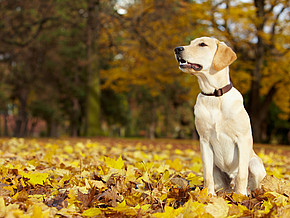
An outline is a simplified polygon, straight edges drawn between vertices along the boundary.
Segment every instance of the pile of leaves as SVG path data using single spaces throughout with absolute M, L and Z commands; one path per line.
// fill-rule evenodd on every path
M 286 147 L 272 150 L 267 146 L 257 148 L 258 155 L 263 159 L 268 175 L 263 182 L 262 188 L 251 193 L 249 197 L 233 193 L 220 192 L 215 197 L 207 195 L 207 190 L 203 188 L 202 167 L 198 142 L 192 141 L 162 141 L 106 139 L 77 139 L 55 140 L 16 139 L 0 139 L 0 217 L 98 217 L 218 217 L 273 216 L 290 217 L 289 189 L 289 151 Z

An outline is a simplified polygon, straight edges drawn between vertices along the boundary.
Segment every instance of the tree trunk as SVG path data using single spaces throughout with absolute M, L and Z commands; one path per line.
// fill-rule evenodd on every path
M 58 131 L 58 126 L 57 122 L 53 119 L 48 120 L 46 121 L 47 131 L 47 136 L 50 137 L 57 137 L 59 136 Z
M 8 113 L 7 109 L 5 109 L 4 114 L 4 136 L 8 136 L 8 120 L 7 122 Z
M 149 127 L 149 138 L 151 139 L 155 139 L 155 133 L 156 125 L 154 122 L 150 124 Z
M 274 83 L 262 100 L 262 97 L 260 93 L 260 89 L 262 76 L 262 72 L 264 64 L 264 58 L 266 50 L 266 43 L 263 38 L 264 28 L 266 23 L 266 19 L 265 0 L 255 0 L 256 13 L 257 19 L 256 25 L 257 33 L 257 40 L 255 58 L 255 68 L 252 74 L 251 90 L 250 95 L 248 111 L 251 118 L 254 142 L 260 142 L 269 138 L 266 134 L 267 125 L 266 120 L 270 105 L 277 90 L 277 84 L 281 82 L 281 81 Z
M 260 110 L 265 110 L 265 108 L 261 108 L 261 104 L 260 87 L 261 82 L 262 74 L 261 74 L 264 62 L 264 57 L 265 47 L 262 35 L 265 23 L 264 19 L 265 13 L 264 8 L 265 4 L 264 0 L 255 0 L 256 14 L 258 21 L 256 25 L 257 31 L 257 39 L 255 59 L 255 68 L 252 72 L 251 90 L 250 94 L 249 105 L 249 112 L 251 119 L 252 123 L 253 137 L 255 142 L 261 142 L 261 126 L 264 118 L 260 115 Z
M 31 124 L 31 128 L 30 128 L 28 136 L 30 137 L 34 137 L 34 132 L 38 122 L 38 119 L 33 119 L 35 120 L 32 120 Z
M 87 39 L 86 44 L 88 65 L 87 66 L 87 75 L 88 73 L 87 81 L 86 112 L 84 134 L 88 136 L 95 136 L 101 133 L 100 110 L 100 89 L 99 68 L 100 68 L 99 64 L 99 60 L 94 60 L 94 63 L 92 61 L 92 57 L 97 54 L 93 55 L 92 51 L 97 51 L 95 43 L 97 35 L 99 31 L 97 13 L 100 7 L 100 0 L 88 0 L 88 4 L 87 33 Z M 95 66 L 93 68 L 93 63 Z
M 77 137 L 78 136 L 77 133 L 77 125 L 76 127 L 75 123 L 71 123 L 70 126 L 70 136 L 73 137 Z
M 19 98 L 20 105 L 18 115 L 16 119 L 16 125 L 14 131 L 14 136 L 17 137 L 23 137 L 27 135 L 27 128 L 28 118 L 26 109 L 27 103 L 27 93 L 24 91 L 22 91 L 21 95 Z
M 0 136 L 2 136 L 2 117 L 0 113 Z M 3 117 L 4 117 L 4 116 L 3 115 Z

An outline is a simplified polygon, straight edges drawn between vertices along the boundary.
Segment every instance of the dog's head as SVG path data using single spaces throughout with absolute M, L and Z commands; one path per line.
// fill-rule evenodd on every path
M 179 67 L 182 71 L 193 74 L 200 72 L 211 72 L 215 71 L 216 72 L 221 70 L 230 65 L 234 61 L 235 61 L 237 57 L 233 50 L 229 47 L 223 42 L 221 42 L 214 38 L 205 37 L 201 37 L 193 40 L 188 46 L 183 46 L 175 48 L 175 52 L 176 58 L 179 63 Z

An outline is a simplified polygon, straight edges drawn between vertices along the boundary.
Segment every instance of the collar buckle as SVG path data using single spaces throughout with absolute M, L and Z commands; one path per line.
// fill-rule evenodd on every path
M 215 97 L 219 97 L 223 95 L 224 93 L 223 94 L 223 89 L 221 88 L 222 89 L 217 89 L 214 91 L 214 95 Z

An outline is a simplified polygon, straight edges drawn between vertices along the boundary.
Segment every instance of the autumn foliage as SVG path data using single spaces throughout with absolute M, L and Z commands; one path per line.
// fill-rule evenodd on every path
M 157 140 L 153 141 L 145 140 L 124 140 L 103 138 L 105 139 L 75 139 L 47 140 L 1 139 L 0 144 L 0 182 L 0 217 L 125 217 L 254 217 L 290 217 L 289 186 L 289 149 L 281 147 L 274 151 L 268 146 L 257 145 L 257 152 L 264 162 L 268 175 L 263 181 L 262 188 L 251 193 L 249 197 L 233 193 L 218 192 L 216 197 L 208 196 L 205 188 L 203 190 L 202 165 L 197 141 Z
M 55 137 L 64 135 L 93 137 L 101 135 L 112 136 L 134 136 L 188 138 L 197 137 L 194 125 L 193 107 L 197 95 L 201 92 L 196 79 L 179 71 L 173 51 L 175 47 L 188 44 L 192 39 L 204 36 L 212 36 L 228 44 L 237 54 L 238 58 L 230 67 L 230 77 L 233 84 L 244 96 L 246 108 L 251 118 L 254 141 L 259 142 L 282 144 L 289 144 L 289 54 L 289 0 L 255 0 L 249 1 L 227 0 L 205 0 L 199 1 L 177 0 L 80 0 L 76 1 L 66 0 L 0 0 L 0 136 L 28 137 L 37 136 Z

